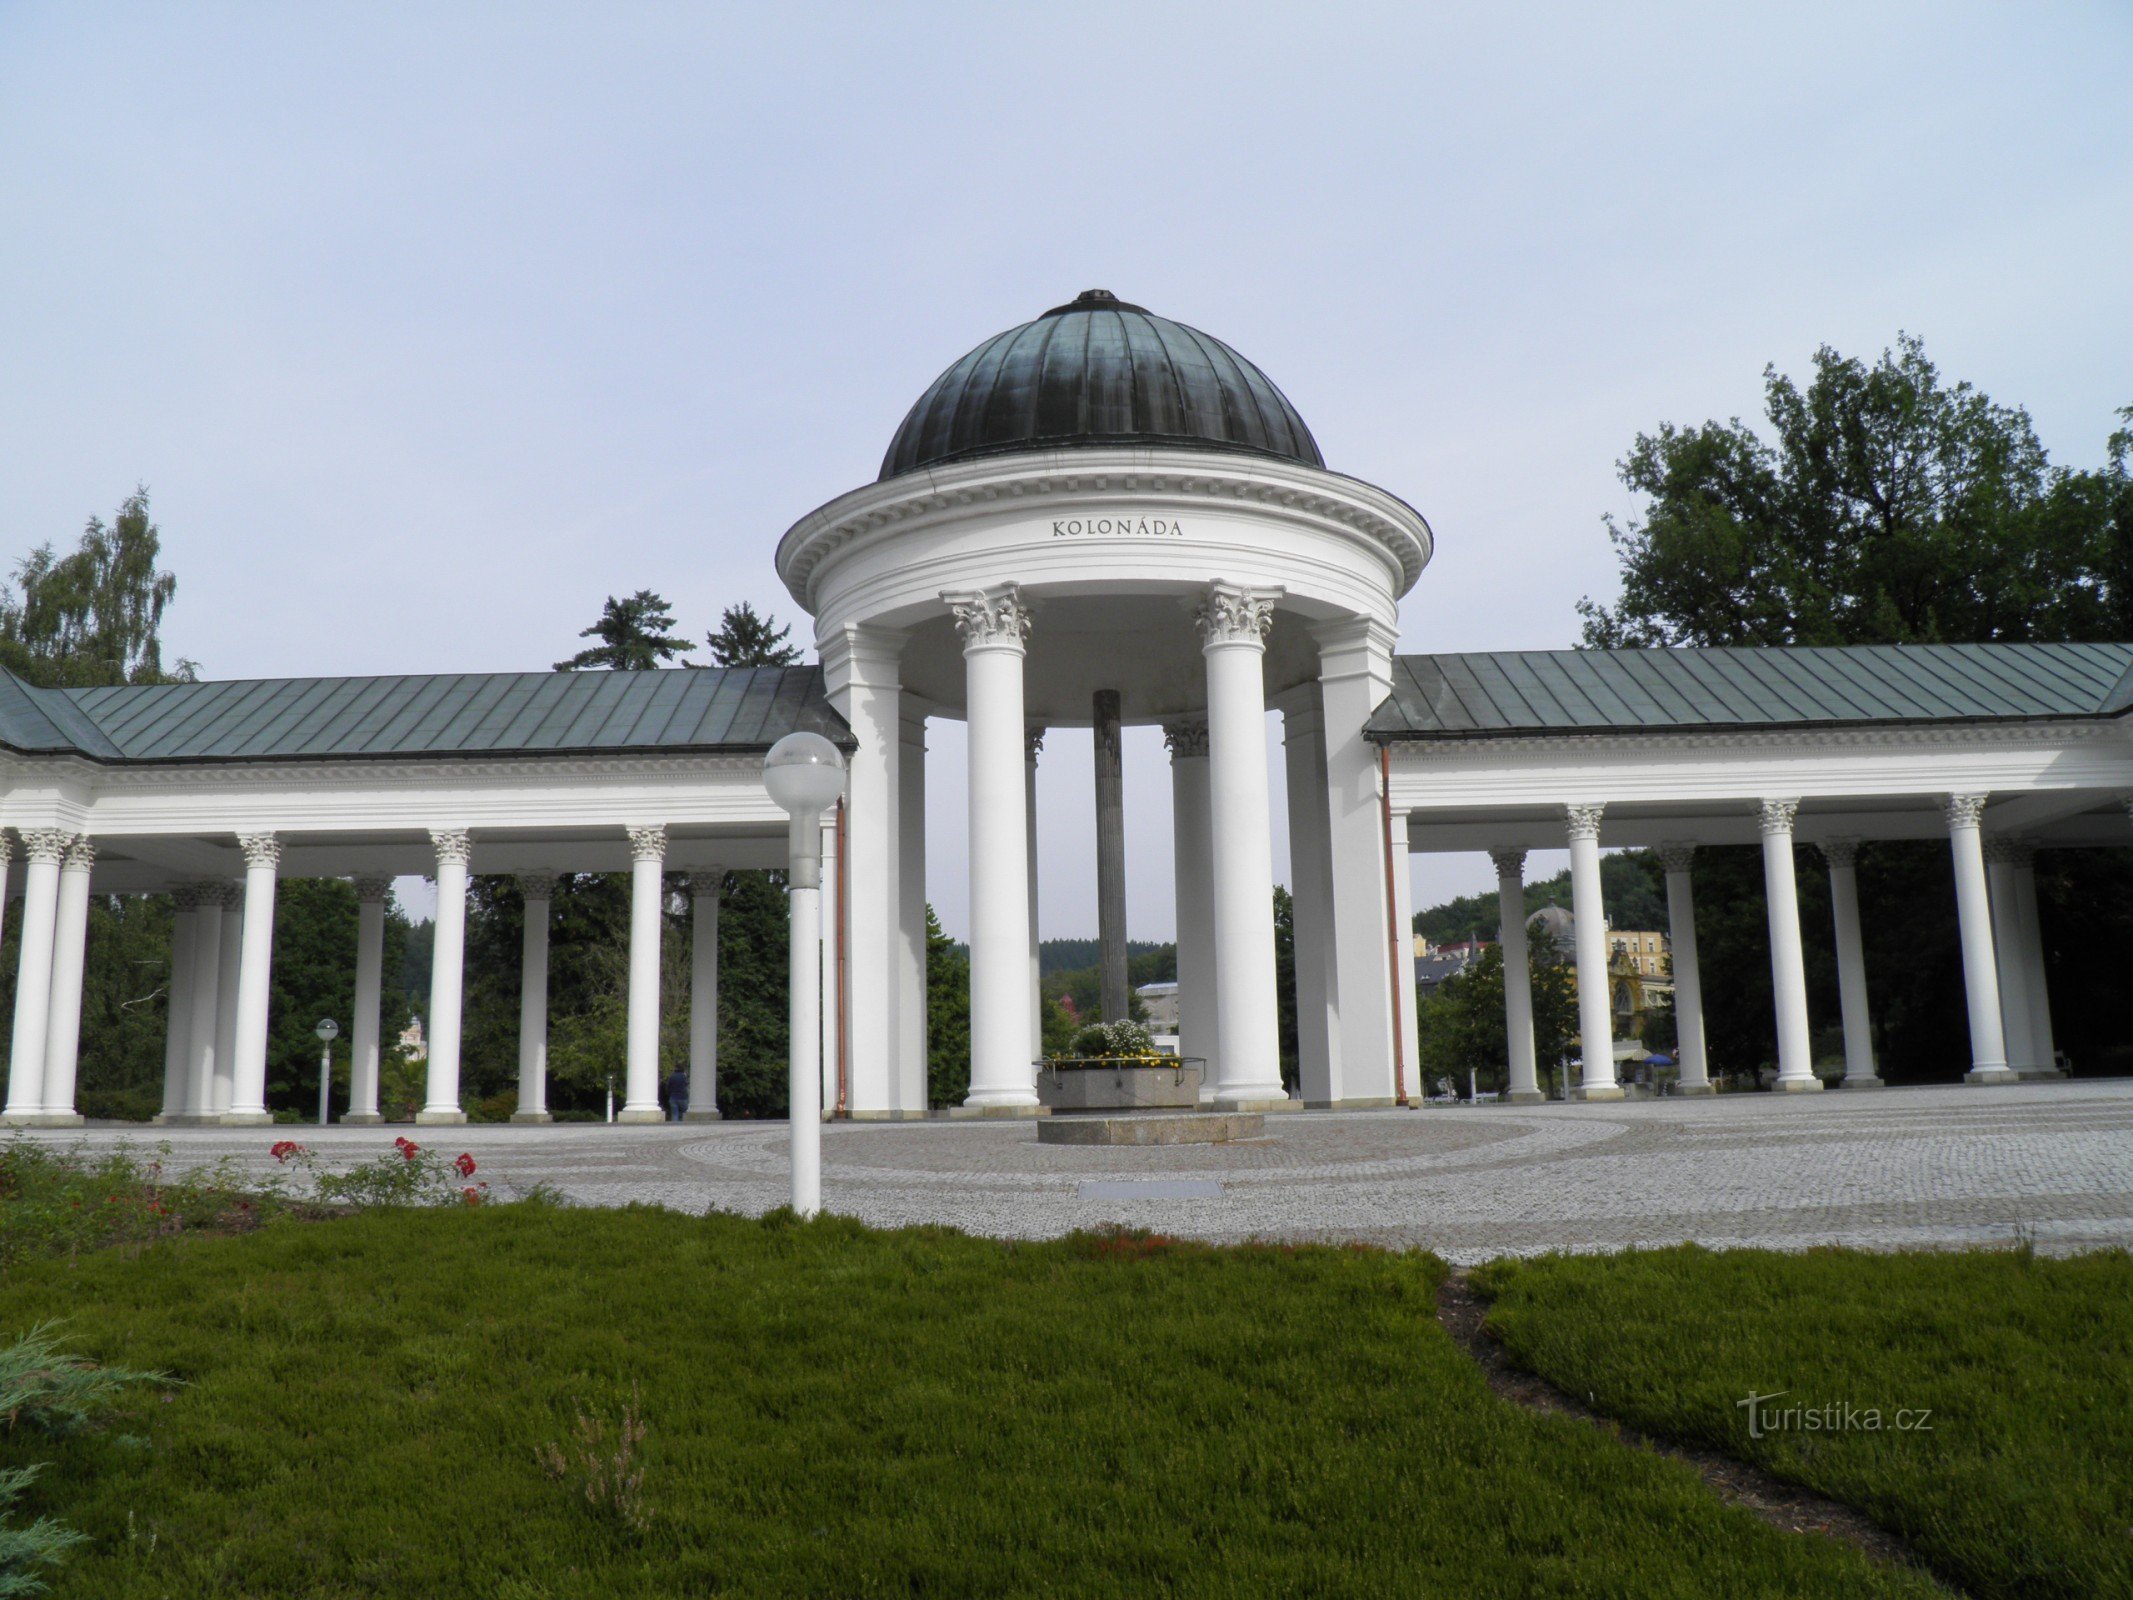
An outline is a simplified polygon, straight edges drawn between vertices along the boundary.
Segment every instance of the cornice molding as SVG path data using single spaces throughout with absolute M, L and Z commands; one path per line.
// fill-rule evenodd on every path
M 859 488 L 802 517 L 781 539 L 776 555 L 777 572 L 797 601 L 812 615 L 817 611 L 815 578 L 825 560 L 855 540 L 884 528 L 921 525 L 962 510 L 1000 504 L 1026 505 L 1039 515 L 1050 505 L 1086 499 L 1091 494 L 1134 494 L 1251 504 L 1332 525 L 1373 549 L 1401 574 L 1395 594 L 1404 594 L 1416 582 L 1433 553 L 1433 533 L 1418 512 L 1382 489 L 1356 479 L 1295 463 L 1211 451 L 1134 448 L 1016 452 L 928 469 Z

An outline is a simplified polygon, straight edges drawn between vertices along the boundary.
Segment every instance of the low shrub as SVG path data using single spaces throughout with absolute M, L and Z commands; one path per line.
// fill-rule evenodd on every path
M 479 1205 L 488 1198 L 489 1183 L 475 1180 L 479 1165 L 468 1152 L 447 1159 L 441 1151 L 398 1135 L 391 1151 L 341 1171 L 321 1171 L 311 1150 L 295 1140 L 277 1141 L 269 1151 L 278 1163 L 302 1176 L 314 1198 L 327 1203 L 360 1206 L 426 1206 Z
M 192 1231 L 247 1231 L 281 1208 L 279 1198 L 245 1181 L 228 1161 L 174 1177 L 164 1169 L 169 1146 L 146 1158 L 125 1145 L 92 1159 L 81 1146 L 53 1147 L 18 1136 L 0 1150 L 0 1272 L 29 1256 L 73 1253 L 115 1245 L 143 1243 Z
M 1157 1054 L 1152 1038 L 1146 1029 L 1131 1021 L 1122 1019 L 1117 1021 L 1096 1023 L 1083 1027 L 1074 1035 L 1067 1052 L 1070 1057 L 1095 1058 L 1127 1058 L 1150 1057 Z

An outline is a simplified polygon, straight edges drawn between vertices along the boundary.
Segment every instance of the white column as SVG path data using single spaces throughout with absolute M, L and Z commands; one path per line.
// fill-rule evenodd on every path
M 1393 621 L 1365 616 L 1316 625 L 1309 630 L 1319 649 L 1318 692 L 1323 770 L 1321 789 L 1328 864 L 1328 923 L 1336 1103 L 1357 1106 L 1390 1105 L 1396 1097 L 1393 976 L 1386 952 L 1388 908 L 1393 897 L 1386 848 L 1387 810 L 1381 782 L 1381 748 L 1363 737 L 1369 718 L 1391 693 Z M 1413 1009 L 1411 997 L 1401 1005 L 1402 1014 Z
M 1836 955 L 1845 1046 L 1846 1068 L 1842 1088 L 1876 1088 L 1884 1086 L 1875 1069 L 1857 887 L 1856 861 L 1857 839 L 1824 840 L 1820 847 L 1829 869 Z
M 822 869 L 820 948 L 820 1042 L 821 1106 L 832 1115 L 839 1106 L 838 1022 L 840 999 L 836 960 L 836 929 L 841 910 L 841 897 L 836 868 L 838 841 L 837 808 L 833 806 L 822 814 L 819 833 L 819 844 Z M 899 1017 L 906 1015 L 899 998 Z
M 1408 812 L 1395 808 L 1389 816 L 1389 846 L 1393 891 L 1392 965 L 1395 981 L 1397 1037 L 1402 1067 L 1395 1085 L 1403 1104 L 1418 1100 L 1424 1092 L 1419 1083 L 1419 1001 L 1415 970 L 1412 892 Z
M 232 1102 L 223 1120 L 229 1124 L 258 1124 L 272 1121 L 265 1099 L 274 907 L 281 846 L 273 834 L 240 835 L 239 841 L 246 863 L 243 924 L 232 1074 Z
M 1041 991 L 1041 962 L 1038 891 L 1038 843 L 1036 789 L 1037 767 L 1046 729 L 1032 724 L 1026 731 L 1026 770 L 1025 774 L 1028 902 L 1028 952 L 1031 1002 L 1030 1025 L 1030 1053 L 1033 1060 L 1043 1056 L 1043 1005 Z
M 1600 872 L 1598 840 L 1604 805 L 1574 804 L 1565 807 L 1572 872 L 1573 923 L 1583 1071 L 1574 1097 L 1586 1100 L 1613 1100 L 1625 1097 L 1616 1077 L 1613 1052 L 1611 1005 L 1606 944 L 1606 919 Z
M 897 882 L 902 980 L 895 1000 L 900 1042 L 893 1077 L 895 1115 L 899 1117 L 920 1118 L 928 1106 L 928 1022 L 926 950 L 925 741 L 926 703 L 910 695 L 901 696 L 897 820 L 899 847 Z M 845 1017 L 849 1113 L 880 1112 L 880 1108 L 862 1107 L 851 1058 L 859 1052 L 850 1017 Z M 853 953 L 847 921 L 845 990 L 854 983 Z M 845 873 L 844 899 L 856 901 L 859 893 L 849 869 Z M 844 830 L 850 834 L 852 802 L 846 799 Z M 848 908 L 840 903 L 839 915 L 848 915 Z
M 232 1108 L 239 986 L 242 963 L 244 885 L 226 881 L 214 886 L 223 910 L 219 932 L 214 1047 L 209 1061 L 212 1073 L 210 1113 L 217 1122 Z
M 1765 799 L 1760 803 L 1759 820 L 1762 841 L 1778 1052 L 1778 1074 L 1774 1088 L 1787 1092 L 1813 1092 L 1823 1087 L 1813 1071 L 1804 956 L 1798 911 L 1793 842 L 1793 824 L 1799 802 L 1795 799 Z
M 632 857 L 631 930 L 628 973 L 625 1101 L 616 1118 L 619 1124 L 659 1123 L 664 1115 L 659 1104 L 661 943 L 663 902 L 664 826 L 630 826 L 627 830 Z
M 848 767 L 846 839 L 850 893 L 845 911 L 848 967 L 847 994 L 851 1107 L 860 1116 L 914 1115 L 926 1106 L 922 1049 L 912 1061 L 902 997 L 916 972 L 907 928 L 902 867 L 907 854 L 924 846 L 908 837 L 901 821 L 908 730 L 899 664 L 906 635 L 898 631 L 852 626 L 817 634 L 828 694 L 858 739 Z
M 1532 1001 L 1528 923 L 1523 882 L 1525 850 L 1505 848 L 1489 851 L 1497 876 L 1499 907 L 1499 936 L 1504 972 L 1508 1070 L 1508 1102 L 1522 1104 L 1541 1103 L 1547 1098 L 1538 1081 Z
M 215 1091 L 216 1061 L 225 885 L 218 883 L 201 883 L 188 886 L 187 893 L 195 902 L 196 929 L 185 1049 L 186 1097 L 180 1121 L 193 1125 L 216 1121 Z
M 1297 1022 L 1297 1068 L 1299 1093 L 1306 1106 L 1327 1107 L 1345 1098 L 1339 1017 L 1338 969 L 1334 952 L 1332 866 L 1323 726 L 1318 685 L 1306 682 L 1282 700 L 1283 763 L 1289 827 L 1290 884 Z
M 1195 718 L 1165 724 L 1164 735 L 1171 758 L 1173 807 L 1174 885 L 1181 1057 L 1198 1057 L 1203 1066 L 1202 1101 L 1213 1099 L 1219 1048 L 1213 946 L 1212 862 L 1209 813 L 1208 734 L 1205 719 Z
M 51 998 L 44 1073 L 43 1105 L 39 1125 L 78 1125 L 82 1120 L 75 1107 L 75 1092 L 81 1020 L 85 948 L 94 846 L 86 835 L 75 836 L 61 869 L 56 905 Z
M 2020 923 L 2021 947 L 2026 965 L 2032 1047 L 2031 1058 L 2037 1065 L 2031 1075 L 2039 1077 L 2064 1077 L 2064 1073 L 2059 1069 L 2051 1020 L 2049 994 L 2036 883 L 2034 843 L 2027 839 L 2018 841 L 2013 878 Z
M 1689 842 L 1662 843 L 1658 851 L 1666 872 L 1669 919 L 1669 940 L 1677 1033 L 1678 1093 L 1703 1096 L 1715 1092 L 1709 1078 L 1693 893 L 1693 860 L 1696 846 Z
M 1988 890 L 1979 825 L 1988 795 L 1949 795 L 1944 809 L 1950 838 L 1973 1064 L 1964 1081 L 1972 1083 L 2003 1083 L 2017 1081 L 2017 1075 L 2007 1065 Z
M 2034 1040 L 2028 994 L 2028 964 L 2023 953 L 2019 904 L 2014 883 L 2014 862 L 2018 847 L 2006 837 L 1981 838 L 1981 852 L 1986 868 L 1996 967 L 1995 972 L 2001 998 L 2003 1037 L 2008 1067 L 2019 1076 L 2033 1076 L 2039 1064 L 2029 1059 Z
M 173 909 L 171 944 L 171 975 L 167 991 L 163 1103 L 156 1121 L 165 1125 L 183 1117 L 189 1108 L 191 1082 L 188 1054 L 193 977 L 197 954 L 198 895 L 194 886 L 186 883 L 171 890 Z
M 716 1095 L 719 1034 L 719 904 L 726 868 L 715 866 L 693 872 L 689 880 L 691 915 L 690 1084 L 686 1122 L 720 1121 Z
M 19 1126 L 34 1123 L 43 1110 L 45 1064 L 49 1029 L 56 912 L 61 865 L 73 835 L 58 829 L 28 829 L 21 832 L 26 860 L 16 1003 L 13 1020 L 7 1102 L 0 1121 Z
M 382 968 L 386 904 L 391 892 L 392 878 L 381 875 L 362 875 L 352 880 L 359 907 L 351 1026 L 350 1102 L 341 1122 L 354 1125 L 370 1125 L 383 1121 L 380 1108 Z
M 1265 643 L 1280 590 L 1247 588 L 1220 581 L 1210 584 L 1197 616 L 1207 674 L 1215 968 L 1220 1048 L 1215 1102 L 1245 1109 L 1288 1103 L 1280 1072 L 1272 897 L 1271 832 L 1267 766 L 1263 666 Z
M 471 843 L 467 829 L 434 829 L 430 831 L 436 862 L 437 911 L 434 923 L 426 1100 L 416 1119 L 420 1123 L 458 1124 L 467 1121 L 459 1100 L 466 902 Z
M 515 876 L 522 904 L 521 979 L 518 1043 L 518 1103 L 510 1119 L 515 1123 L 539 1125 L 552 1121 L 547 1105 L 549 933 L 556 874 L 529 871 Z
M 1037 1105 L 1028 1040 L 1030 1002 L 1027 946 L 1029 898 L 1025 833 L 1023 664 L 1029 620 L 1015 584 L 944 595 L 964 644 L 968 730 L 971 954 L 971 1089 L 965 1106 L 982 1110 L 1028 1108 Z

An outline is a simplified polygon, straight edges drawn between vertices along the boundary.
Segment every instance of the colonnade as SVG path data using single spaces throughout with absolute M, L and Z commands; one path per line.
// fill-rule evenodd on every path
M 265 1099 L 274 907 L 282 844 L 272 833 L 240 835 L 244 880 L 189 882 L 175 886 L 161 1121 L 167 1124 L 259 1125 L 273 1120 Z M 22 832 L 21 949 L 4 1122 L 16 1125 L 79 1125 L 75 1093 L 93 841 L 81 834 L 33 829 Z M 431 831 L 438 896 L 431 975 L 426 1088 L 419 1122 L 464 1123 L 460 1092 L 466 904 L 472 843 L 465 828 Z M 658 826 L 630 826 L 632 897 L 623 1122 L 659 1121 L 660 948 L 663 931 L 665 829 Z M 353 879 L 358 905 L 348 1109 L 343 1122 L 381 1123 L 383 934 L 392 878 L 370 874 Z M 517 876 L 524 903 L 517 1122 L 546 1122 L 548 932 L 556 878 L 551 872 Z M 689 874 L 692 930 L 689 1121 L 716 1120 L 718 898 L 726 870 L 715 867 Z M 0 912 L 4 912 L 13 843 L 0 833 Z
M 1244 1106 L 1286 1101 L 1280 1074 L 1272 911 L 1271 831 L 1265 752 L 1264 642 L 1281 592 L 1218 581 L 1208 586 L 1196 615 L 1206 673 L 1207 714 L 1165 724 L 1172 759 L 1176 822 L 1182 1053 L 1214 1064 L 1213 1101 Z M 1033 777 L 1042 731 L 1026 722 L 1023 671 L 1032 618 L 1016 584 L 942 594 L 962 641 L 968 734 L 971 1002 L 971 1111 L 1014 1114 L 1037 1106 L 1033 1064 L 1039 1045 L 1035 958 Z
M 1999 1083 L 2057 1074 L 2037 908 L 2033 842 L 2018 836 L 1982 836 L 1986 795 L 1947 795 L 1942 810 L 1951 851 L 1971 1048 L 1967 1083 Z M 1813 1068 L 1804 956 L 1795 875 L 1797 798 L 1771 797 L 1758 803 L 1779 1056 L 1775 1089 L 1810 1093 L 1823 1087 Z M 1570 855 L 1582 1071 L 1573 1098 L 1608 1101 L 1624 1095 L 1616 1070 L 1598 851 L 1604 803 L 1577 803 L 1563 808 Z M 1873 1052 L 1856 871 L 1857 838 L 1819 841 L 1829 876 L 1845 1057 L 1844 1088 L 1881 1087 Z M 1678 1039 L 1679 1093 L 1710 1094 L 1692 879 L 1695 843 L 1669 841 L 1656 849 L 1666 876 Z M 1543 1100 L 1535 1052 L 1522 848 L 1490 851 L 1497 875 L 1506 993 L 1508 1099 L 1522 1103 Z

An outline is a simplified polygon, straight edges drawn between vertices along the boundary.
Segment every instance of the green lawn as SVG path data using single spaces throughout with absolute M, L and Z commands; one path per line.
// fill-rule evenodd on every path
M 92 1537 L 62 1571 L 60 1596 L 658 1596 L 714 1594 L 1919 1596 L 1933 1588 L 1827 1540 L 1783 1534 L 1721 1504 L 1693 1474 L 1568 1420 L 1538 1417 L 1498 1400 L 1433 1319 L 1434 1258 L 1324 1249 L 1204 1249 L 1085 1239 L 1019 1247 L 946 1233 L 521 1206 L 392 1211 L 17 1262 L 0 1281 L 0 1332 L 61 1313 L 88 1354 L 177 1375 L 183 1386 L 140 1395 L 100 1431 L 61 1440 L 7 1436 L 6 1461 L 54 1460 L 31 1499 Z M 633 1391 L 641 1396 L 644 1530 L 604 1513 L 541 1466 L 542 1447 L 574 1438 L 581 1409 L 613 1431 Z
M 1488 1320 L 1515 1361 L 1646 1431 L 1739 1456 L 1861 1509 L 1903 1537 L 1942 1574 L 1978 1596 L 2133 1596 L 2133 1257 L 2121 1252 L 2050 1261 L 2017 1251 L 1909 1254 L 1709 1252 L 1691 1247 L 1620 1255 L 1497 1263 L 1476 1275 L 1479 1288 L 1497 1296 Z M 1770 1430 L 1751 1440 L 1743 1396 L 1789 1391 L 1771 1406 L 1854 1407 L 1851 1431 Z M 1930 1412 L 1930 1429 L 1897 1430 L 1897 1409 Z M 1868 1411 L 1881 1415 L 1878 1432 L 1859 1426 Z

